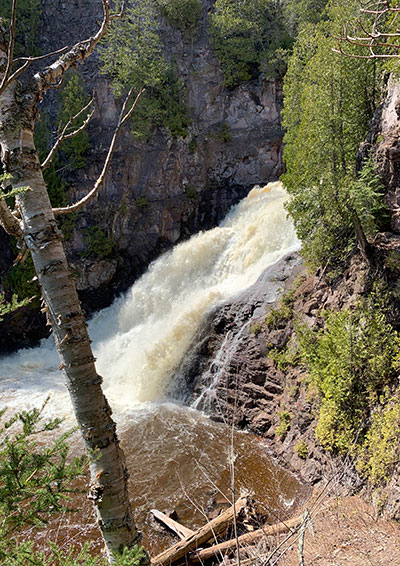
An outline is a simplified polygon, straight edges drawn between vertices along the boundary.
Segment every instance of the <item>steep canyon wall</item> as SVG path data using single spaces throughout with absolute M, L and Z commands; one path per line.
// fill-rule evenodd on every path
M 186 138 L 173 138 L 163 129 L 158 129 L 147 142 L 133 138 L 128 127 L 122 132 L 107 179 L 97 198 L 73 220 L 66 248 L 77 278 L 77 285 L 85 308 L 88 312 L 109 304 L 116 293 L 127 288 L 157 255 L 196 231 L 214 226 L 238 200 L 242 198 L 254 184 L 264 184 L 277 178 L 282 171 L 282 134 L 280 119 L 282 96 L 280 84 L 273 80 L 266 80 L 261 76 L 232 90 L 224 89 L 221 69 L 210 42 L 209 31 L 209 13 L 215 2 L 205 0 L 197 37 L 188 39 L 183 33 L 160 17 L 160 28 L 167 59 L 173 60 L 185 85 L 190 124 Z M 114 98 L 110 81 L 99 73 L 99 63 L 96 54 L 89 63 L 79 69 L 87 91 L 96 90 L 96 105 L 94 118 L 88 129 L 90 144 L 84 169 L 68 172 L 68 200 L 73 201 L 84 196 L 100 172 L 119 113 L 121 101 Z M 43 2 L 42 26 L 40 44 L 44 52 L 69 44 L 94 32 L 102 14 L 101 2 L 97 0 L 47 0 Z M 87 253 L 86 230 L 93 226 L 99 227 L 106 238 L 112 241 L 112 252 L 103 257 L 99 254 Z M 41 322 L 28 319 L 30 312 L 26 311 L 14 326 L 15 344 L 24 345 L 37 336 Z M 45 103 L 53 116 L 57 110 L 57 96 L 53 93 Z M 0 268 L 4 271 L 10 266 L 11 255 L 4 254 Z M 13 347 L 8 338 L 0 343 L 0 347 Z M 36 328 L 31 337 L 27 329 L 31 324 Z M 229 132 L 229 136 L 220 136 L 222 130 Z M 1 243 L 7 238 L 0 234 Z

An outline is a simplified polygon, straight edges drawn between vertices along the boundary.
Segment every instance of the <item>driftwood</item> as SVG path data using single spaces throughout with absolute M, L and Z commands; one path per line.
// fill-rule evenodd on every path
M 252 544 L 264 536 L 269 536 L 279 534 L 287 531 L 291 529 L 296 529 L 303 522 L 303 515 L 300 515 L 287 521 L 271 525 L 267 525 L 264 527 L 238 537 L 238 540 L 234 539 L 226 541 L 208 548 L 202 549 L 192 554 L 190 559 L 195 562 L 198 561 L 204 561 L 211 558 L 220 553 L 226 551 L 232 551 L 236 549 L 238 542 L 240 546 Z
M 154 508 L 151 512 L 155 518 L 157 520 L 166 526 L 176 534 L 182 539 L 184 539 L 194 534 L 196 532 L 181 524 L 169 517 L 165 514 L 155 509 Z
M 242 497 L 237 500 L 235 504 L 205 525 L 189 536 L 180 541 L 173 546 L 152 559 L 150 564 L 160 566 L 167 566 L 176 562 L 186 555 L 200 547 L 206 542 L 215 536 L 224 532 L 232 522 L 235 515 L 237 516 L 242 510 L 246 508 L 248 501 L 248 497 Z

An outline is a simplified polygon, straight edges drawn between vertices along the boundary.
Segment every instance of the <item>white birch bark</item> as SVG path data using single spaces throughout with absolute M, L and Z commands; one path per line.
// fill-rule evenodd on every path
M 0 134 L 1 158 L 5 171 L 11 174 L 13 188 L 29 186 L 31 190 L 18 195 L 16 201 L 21 217 L 20 226 L 23 238 L 31 253 L 55 339 L 67 385 L 77 420 L 87 448 L 90 454 L 94 454 L 91 465 L 91 481 L 89 494 L 98 512 L 98 519 L 110 559 L 113 553 L 137 543 L 140 537 L 133 520 L 127 485 L 128 474 L 123 453 L 116 434 L 116 426 L 111 417 L 111 409 L 101 389 L 102 378 L 97 374 L 85 320 L 76 291 L 73 277 L 68 266 L 62 242 L 62 235 L 56 224 L 33 138 L 33 129 L 38 98 L 45 89 L 45 74 L 36 75 L 33 84 L 23 87 L 15 80 L 0 94 Z M 0 81 L 6 67 L 7 47 L 4 31 L 0 27 Z M 58 67 L 53 64 L 50 68 L 59 76 Z M 88 45 L 93 51 L 91 41 Z

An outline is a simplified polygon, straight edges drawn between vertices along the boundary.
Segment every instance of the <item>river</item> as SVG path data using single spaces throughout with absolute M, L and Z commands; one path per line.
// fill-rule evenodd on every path
M 283 204 L 287 196 L 279 183 L 271 183 L 265 187 L 253 189 L 243 201 L 234 207 L 218 227 L 194 236 L 157 259 L 127 293 L 92 318 L 89 325 L 98 371 L 104 378 L 105 392 L 113 409 L 131 475 L 130 491 L 138 524 L 145 534 L 145 542 L 154 553 L 169 544 L 169 540 L 156 529 L 149 512 L 151 508 L 177 510 L 182 523 L 192 527 L 205 521 L 203 514 L 223 494 L 230 499 L 229 458 L 231 428 L 210 421 L 207 416 L 180 401 L 185 384 L 176 382 L 176 371 L 207 313 L 216 306 L 254 283 L 265 268 L 274 263 L 287 253 L 299 248 L 293 226 L 287 218 Z M 36 348 L 24 350 L 0 359 L 0 383 L 1 405 L 9 407 L 9 411 L 40 405 L 49 394 L 51 399 L 46 409 L 49 414 L 65 417 L 67 425 L 74 422 L 55 348 L 51 336 Z M 262 441 L 248 434 L 236 432 L 233 437 L 236 456 L 236 488 L 254 491 L 261 506 L 268 510 L 272 520 L 292 506 L 299 492 L 299 484 L 295 478 L 272 462 Z M 90 533 L 92 519 L 89 510 L 84 528 Z M 81 442 L 75 437 L 73 451 L 79 451 Z M 73 519 L 71 525 L 72 530 L 81 528 Z

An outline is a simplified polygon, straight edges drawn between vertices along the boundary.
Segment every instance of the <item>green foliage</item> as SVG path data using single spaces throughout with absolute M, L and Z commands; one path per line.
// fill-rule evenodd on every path
M 343 57 L 333 53 L 331 48 L 335 46 L 333 36 L 341 34 L 346 21 L 358 15 L 359 5 L 357 1 L 332 0 L 328 5 L 326 13 L 327 20 L 314 25 L 305 25 L 300 33 L 289 64 L 284 84 L 284 97 L 285 157 L 287 172 L 282 179 L 291 197 L 287 207 L 294 221 L 298 235 L 302 242 L 302 253 L 311 269 L 321 265 L 327 266 L 327 273 L 333 276 L 340 271 L 349 253 L 354 249 L 355 235 L 353 224 L 355 210 L 361 214 L 363 226 L 368 230 L 375 221 L 375 214 L 383 208 L 379 201 L 380 190 L 371 165 L 367 164 L 358 181 L 354 174 L 356 154 L 360 143 L 366 134 L 377 100 L 378 83 L 377 62 Z M 356 55 L 361 47 L 349 47 Z M 370 211 L 371 200 L 374 211 Z
M 198 194 L 195 187 L 191 186 L 192 185 L 187 185 L 185 189 L 185 192 L 186 196 L 190 199 L 198 199 Z
M 68 549 L 62 549 L 49 540 L 44 551 L 38 551 L 32 541 L 23 542 L 10 544 L 7 550 L 7 554 L 4 558 L 3 566 L 25 566 L 29 564 L 29 566 L 107 566 L 107 561 L 103 558 L 93 557 L 91 553 L 90 545 L 86 544 L 80 549 L 70 545 Z
M 378 407 L 372 416 L 370 425 L 357 466 L 358 470 L 369 479 L 373 485 L 378 485 L 389 480 L 394 470 L 400 459 L 399 445 L 400 441 L 400 401 L 398 396 L 390 399 L 384 407 Z
M 140 208 L 144 208 L 148 206 L 149 202 L 149 201 L 148 197 L 144 196 L 140 197 L 139 197 L 135 200 L 135 204 Z
M 41 295 L 40 287 L 36 280 L 34 281 L 36 274 L 30 254 L 26 259 L 24 263 L 20 262 L 10 268 L 2 279 L 3 286 L 10 288 L 13 293 L 21 300 L 29 299 L 30 300 L 24 304 L 30 303 L 33 308 L 37 308 L 39 305 L 39 299 Z
M 283 5 L 284 16 L 288 27 L 291 31 L 293 35 L 296 35 L 298 30 L 308 23 L 315 24 L 325 17 L 325 8 L 329 0 L 284 0 Z
M 391 250 L 387 255 L 385 259 L 385 266 L 389 269 L 395 271 L 400 271 L 400 254 L 398 250 Z
M 87 250 L 81 256 L 86 257 L 94 255 L 102 258 L 106 258 L 110 256 L 112 252 L 113 248 L 113 242 L 106 234 L 103 229 L 97 226 L 92 226 L 87 229 L 84 238 L 84 240 L 87 246 Z
M 7 173 L 0 175 L 0 200 L 13 199 L 17 195 L 25 192 L 32 189 L 29 187 L 22 187 L 14 188 L 10 185 L 8 185 L 8 181 L 12 180 L 12 175 Z
M 17 56 L 27 55 L 36 56 L 41 53 L 37 46 L 41 20 L 42 8 L 42 4 L 40 0 L 19 0 L 17 11 L 17 29 L 15 51 Z M 2 18 L 5 18 L 7 26 L 10 22 L 12 0 L 0 0 L 0 13 Z
M 130 549 L 125 548 L 121 554 L 115 555 L 116 563 L 115 561 L 116 566 L 139 566 L 147 563 L 146 554 L 143 548 L 136 545 Z
M 172 136 L 185 136 L 190 121 L 185 103 L 185 90 L 184 83 L 179 77 L 173 64 L 167 61 L 163 52 L 163 46 L 158 31 L 157 13 L 154 2 L 147 0 L 137 3 L 131 0 L 128 4 L 126 16 L 123 20 L 116 20 L 112 25 L 106 41 L 100 53 L 100 59 L 102 63 L 102 72 L 111 76 L 115 95 L 120 96 L 130 87 L 145 87 L 146 90 L 134 112 L 132 134 L 139 138 L 148 139 L 156 127 L 165 127 Z
M 253 323 L 250 328 L 250 332 L 256 336 L 262 331 L 263 326 L 258 321 L 257 323 Z
M 62 215 L 60 222 L 60 227 L 62 231 L 65 242 L 66 241 L 70 240 L 72 237 L 74 229 L 75 228 L 78 214 L 77 212 L 73 213 L 70 213 L 66 215 Z
M 63 86 L 60 91 L 61 109 L 59 115 L 59 131 L 67 124 L 67 122 L 71 119 L 84 107 L 88 104 L 90 97 L 85 93 L 81 76 L 76 72 L 72 73 L 67 73 Z M 86 130 L 84 129 L 72 138 L 63 142 L 61 149 L 70 168 L 75 169 L 84 168 L 86 161 L 85 155 L 89 147 L 89 138 Z M 71 130 L 74 130 L 82 126 L 90 112 L 90 107 L 86 112 L 71 122 Z
M 275 364 L 279 370 L 284 371 L 290 366 L 294 367 L 298 365 L 300 361 L 300 356 L 297 345 L 294 341 L 290 341 L 288 345 L 284 349 L 272 348 L 268 351 L 268 358 L 272 360 Z
M 276 429 L 275 432 L 276 436 L 280 439 L 283 440 L 287 433 L 290 429 L 292 417 L 292 415 L 289 411 L 285 410 L 283 410 L 278 412 L 279 424 Z
M 292 39 L 286 29 L 280 5 L 270 0 L 216 0 L 215 5 L 215 10 L 211 15 L 211 38 L 224 73 L 224 81 L 226 86 L 230 88 L 237 86 L 240 82 L 249 80 L 256 77 L 261 71 L 271 76 L 281 73 L 284 69 L 277 61 L 285 58 L 284 51 L 291 49 Z M 275 56 L 276 62 L 272 62 Z
M 58 151 L 54 156 L 52 161 L 48 168 L 44 171 L 43 176 L 46 183 L 47 189 L 51 203 L 55 207 L 61 207 L 66 205 L 66 193 L 68 189 L 68 185 L 57 171 L 60 166 L 60 159 Z M 38 151 L 40 161 L 43 162 L 47 156 L 52 144 L 52 126 L 50 116 L 44 108 L 40 114 L 40 120 L 35 123 L 34 136 L 35 145 Z
M 7 313 L 13 312 L 19 308 L 28 304 L 31 299 L 27 298 L 21 301 L 18 299 L 17 295 L 13 295 L 10 303 L 5 301 L 4 294 L 0 294 L 0 323 L 3 319 L 4 315 L 9 314 Z
M 227 143 L 227 142 L 231 141 L 232 137 L 231 131 L 228 124 L 225 122 L 223 122 L 220 128 L 214 135 L 215 138 L 223 143 Z
M 320 398 L 319 418 L 315 436 L 328 450 L 345 454 L 356 451 L 358 446 L 362 441 L 371 410 L 376 405 L 393 378 L 398 364 L 398 350 L 400 343 L 399 335 L 386 320 L 386 315 L 381 303 L 374 294 L 364 302 L 354 311 L 325 312 L 325 329 L 316 332 L 298 324 L 296 330 L 301 358 L 308 371 L 310 382 L 317 388 Z
M 363 230 L 367 236 L 374 236 L 377 232 L 387 221 L 387 209 L 384 200 L 384 187 L 380 177 L 375 172 L 375 166 L 372 159 L 367 159 L 364 163 L 359 176 L 349 187 L 348 194 L 348 204 L 351 209 L 355 210 L 360 220 Z
M 194 35 L 198 27 L 203 8 L 201 0 L 157 0 L 157 4 L 161 12 L 170 24 L 177 27 L 189 35 Z
M 271 310 L 268 314 L 265 321 L 266 325 L 271 329 L 277 329 L 285 326 L 288 321 L 292 319 L 293 315 L 294 298 L 295 288 L 290 291 L 282 296 L 277 307 L 277 308 Z
M 303 441 L 299 441 L 295 446 L 294 448 L 296 452 L 301 459 L 307 459 L 308 455 L 308 448 L 307 444 Z
M 52 514 L 68 512 L 70 505 L 70 496 L 78 491 L 71 486 L 71 482 L 84 474 L 87 467 L 86 457 L 68 459 L 68 448 L 67 441 L 73 431 L 62 434 L 51 443 L 42 444 L 41 435 L 59 428 L 60 419 L 42 420 L 43 406 L 41 410 L 35 409 L 21 412 L 8 419 L 5 418 L 5 410 L 1 411 L 2 422 L 0 426 L 0 560 L 3 565 L 14 566 L 30 563 L 35 565 L 66 564 L 71 566 L 81 564 L 88 566 L 97 563 L 89 560 L 77 562 L 69 559 L 64 563 L 60 559 L 61 555 L 66 558 L 69 553 L 62 553 L 53 545 L 49 548 L 50 557 L 41 552 L 34 552 L 33 542 L 18 542 L 18 533 L 29 527 L 42 528 Z

